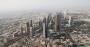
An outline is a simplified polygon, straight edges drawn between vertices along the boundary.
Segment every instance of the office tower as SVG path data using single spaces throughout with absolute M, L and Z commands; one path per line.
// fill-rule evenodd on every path
M 55 21 L 54 30 L 55 31 L 57 31 L 57 16 L 55 16 L 54 23 Z
M 20 30 L 22 36 L 23 34 L 23 30 L 24 32 L 22 25 L 20 23 Z
M 60 31 L 61 24 L 62 18 L 62 13 L 57 13 L 56 17 L 55 18 L 55 31 Z
M 30 20 L 30 35 L 32 38 L 34 34 L 33 29 L 32 20 Z
M 51 20 L 52 18 L 50 13 L 47 18 L 47 22 L 48 24 Z
M 60 32 L 58 31 L 64 31 L 65 22 L 64 24 L 65 20 L 65 19 L 62 13 L 57 13 L 56 17 L 55 15 L 55 21 L 54 19 L 55 23 L 54 31 Z
M 27 27 L 27 31 L 26 34 L 28 35 L 30 32 L 30 26 L 29 22 L 26 23 Z
M 69 16 L 68 25 L 70 28 L 71 24 L 71 16 Z
M 27 24 L 26 23 L 22 23 L 20 26 L 21 30 L 20 30 L 22 35 L 26 34 L 27 32 Z
M 45 24 L 44 22 L 43 25 L 43 35 L 44 39 L 46 36 L 46 32 L 45 27 L 46 29 Z
M 62 13 L 64 13 L 64 18 L 65 18 L 67 14 L 66 10 Z
M 43 25 L 43 37 L 47 38 L 48 33 L 47 30 L 47 22 L 45 17 L 43 20 L 42 27 Z

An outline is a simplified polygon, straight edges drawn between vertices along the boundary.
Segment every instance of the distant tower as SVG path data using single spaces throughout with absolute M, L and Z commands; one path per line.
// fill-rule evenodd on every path
M 57 13 L 56 17 L 55 18 L 55 31 L 60 31 L 61 30 L 61 26 L 62 22 L 63 18 L 62 20 L 63 16 L 62 13 Z
M 21 23 L 20 25 L 20 29 L 21 35 L 23 35 L 23 31 L 24 31 Z
M 69 16 L 68 25 L 70 28 L 71 24 L 71 16 Z
M 47 18 L 47 22 L 48 24 L 51 20 L 52 18 L 50 13 Z
M 55 23 L 54 27 L 54 31 L 57 31 L 57 16 L 55 16 L 55 20 L 54 18 Z
M 29 35 L 30 31 L 30 25 L 28 21 L 26 24 L 27 28 L 27 30 L 26 34 Z
M 46 31 L 45 33 L 46 29 L 45 31 L 46 26 L 45 28 L 45 23 L 43 23 L 43 36 L 45 39 L 46 35 Z
M 47 30 L 47 26 L 46 22 L 47 24 L 46 19 L 45 17 L 43 20 L 42 27 L 43 25 L 43 37 L 47 38 L 47 33 L 48 35 Z
M 30 27 L 32 27 L 32 20 L 30 20 Z
M 30 35 L 32 38 L 33 34 L 33 29 L 32 20 L 30 20 Z
M 67 12 L 67 10 L 66 10 L 62 13 L 64 13 L 64 18 L 66 18 Z

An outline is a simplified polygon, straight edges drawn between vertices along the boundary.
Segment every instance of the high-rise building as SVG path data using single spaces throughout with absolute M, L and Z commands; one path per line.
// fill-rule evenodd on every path
M 26 34 L 28 35 L 30 32 L 30 26 L 29 22 L 26 23 L 27 27 L 27 31 Z
M 62 13 L 57 13 L 56 17 L 55 18 L 55 31 L 61 31 L 63 29 L 61 29 L 63 25 L 64 18 Z
M 47 28 L 48 27 L 47 24 L 47 19 L 45 17 L 43 20 L 42 26 L 43 24 L 43 37 L 47 38 L 48 33 Z
M 33 29 L 32 20 L 30 20 L 30 36 L 33 37 L 34 33 Z
M 69 16 L 68 25 L 70 28 L 71 24 L 71 16 Z

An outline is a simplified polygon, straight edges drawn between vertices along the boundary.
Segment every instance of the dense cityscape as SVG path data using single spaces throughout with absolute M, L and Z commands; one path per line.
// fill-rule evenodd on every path
M 90 12 L 88 11 L 81 10 L 77 10 L 71 11 L 67 10 L 63 11 L 65 10 L 61 11 L 47 12 L 30 12 L 26 13 L 21 16 L 2 18 L 0 20 L 0 47 L 90 47 Z

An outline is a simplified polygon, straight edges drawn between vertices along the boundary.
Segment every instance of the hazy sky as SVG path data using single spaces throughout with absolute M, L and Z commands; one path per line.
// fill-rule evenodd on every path
M 16 10 L 20 10 L 33 9 L 48 9 L 61 8 L 90 8 L 90 0 L 0 0 L 0 12 L 3 11 L 9 11 L 14 10 L 12 11 Z

